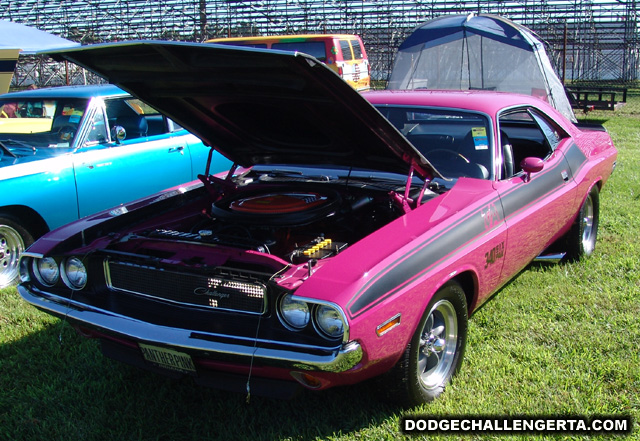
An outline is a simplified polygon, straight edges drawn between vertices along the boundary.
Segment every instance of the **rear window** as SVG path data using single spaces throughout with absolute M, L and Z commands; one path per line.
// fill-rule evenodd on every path
M 352 40 L 351 42 L 352 50 L 353 48 L 354 59 L 363 59 L 363 52 L 359 41 L 357 40 Z
M 349 61 L 353 59 L 349 42 L 348 40 L 339 40 L 339 42 L 341 49 L 344 61 Z
M 274 49 L 288 51 L 294 51 L 305 53 L 311 55 L 320 61 L 326 62 L 326 56 L 325 43 L 322 41 L 308 41 L 306 42 L 303 41 L 299 42 L 279 42 L 271 44 L 271 49 Z

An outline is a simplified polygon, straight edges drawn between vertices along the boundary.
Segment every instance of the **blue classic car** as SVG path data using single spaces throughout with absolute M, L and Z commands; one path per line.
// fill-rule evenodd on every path
M 52 229 L 87 215 L 196 179 L 198 174 L 203 172 L 210 150 L 198 138 L 152 108 L 113 85 L 94 85 L 51 88 L 12 93 L 0 96 L 0 289 L 17 281 L 19 256 L 35 239 Z M 213 169 L 220 171 L 229 167 L 230 162 L 218 154 L 212 158 Z

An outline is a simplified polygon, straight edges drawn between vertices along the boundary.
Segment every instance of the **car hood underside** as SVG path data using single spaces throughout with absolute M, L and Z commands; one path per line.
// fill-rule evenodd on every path
M 55 58 L 69 60 L 94 72 L 142 99 L 176 121 L 239 165 L 246 167 L 258 164 L 285 164 L 298 165 L 321 164 L 361 168 L 406 174 L 411 166 L 423 178 L 429 179 L 440 175 L 430 164 L 373 106 L 329 68 L 306 54 L 191 43 L 146 41 L 96 45 L 48 53 Z

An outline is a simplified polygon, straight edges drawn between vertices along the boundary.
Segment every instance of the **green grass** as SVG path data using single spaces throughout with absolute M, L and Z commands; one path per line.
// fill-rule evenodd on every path
M 248 405 L 244 396 L 198 387 L 189 380 L 174 381 L 102 358 L 95 342 L 78 337 L 68 324 L 37 311 L 22 301 L 14 288 L 0 291 L 0 440 L 203 440 L 207 439 L 304 440 L 393 440 L 406 438 L 400 432 L 400 418 L 409 415 L 581 415 L 632 415 L 635 430 L 629 438 L 639 439 L 640 403 L 640 194 L 640 114 L 628 112 L 590 112 L 587 119 L 604 120 L 619 150 L 618 168 L 601 194 L 601 222 L 596 252 L 590 259 L 574 264 L 532 265 L 505 287 L 471 319 L 466 357 L 459 375 L 438 401 L 413 409 L 402 409 L 379 400 L 375 385 L 368 383 L 316 393 L 307 392 L 289 402 L 252 396 Z M 428 439 L 522 439 L 514 435 L 435 436 Z M 534 439 L 586 439 L 577 435 L 549 436 Z M 588 439 L 610 439 L 605 436 L 594 436 Z

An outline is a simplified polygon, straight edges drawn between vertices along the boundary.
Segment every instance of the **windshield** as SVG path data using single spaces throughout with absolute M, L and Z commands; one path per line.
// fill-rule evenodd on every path
M 31 147 L 70 147 L 73 143 L 80 122 L 86 110 L 88 103 L 88 99 L 68 98 L 60 99 L 38 98 L 22 98 L 18 99 L 0 99 L 0 140 L 11 150 L 24 143 L 28 143 Z
M 485 116 L 474 112 L 435 108 L 378 106 L 378 110 L 400 131 L 441 174 L 448 178 L 469 177 L 481 179 L 490 179 L 493 171 L 489 119 Z

